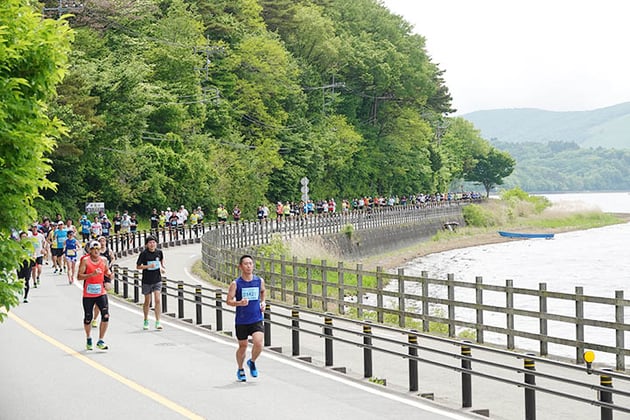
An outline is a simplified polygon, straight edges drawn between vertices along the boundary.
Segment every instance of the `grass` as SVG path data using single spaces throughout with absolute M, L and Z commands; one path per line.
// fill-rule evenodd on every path
M 536 218 L 526 221 L 525 224 L 532 227 L 547 229 L 564 229 L 568 228 L 585 229 L 596 228 L 626 222 L 621 218 L 611 214 L 599 212 L 588 212 L 586 213 L 582 213 L 562 215 L 555 215 L 552 217 L 537 219 Z

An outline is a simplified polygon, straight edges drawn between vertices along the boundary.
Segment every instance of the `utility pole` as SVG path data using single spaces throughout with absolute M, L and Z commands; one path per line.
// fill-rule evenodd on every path
M 450 125 L 450 121 L 446 120 L 444 120 L 441 116 L 435 123 L 435 137 L 438 148 L 441 144 L 441 141 L 442 137 Z
M 317 90 L 321 89 L 322 91 L 322 114 L 325 114 L 325 106 L 326 102 L 325 97 L 327 88 L 332 90 L 332 94 L 334 95 L 334 89 L 337 87 L 345 87 L 345 83 L 343 82 L 335 82 L 334 79 L 334 74 L 333 76 L 332 83 L 327 85 L 312 87 L 305 87 L 304 90 Z
M 193 52 L 205 55 L 204 65 L 201 67 L 195 67 L 194 70 L 205 76 L 201 82 L 202 85 L 203 103 L 211 99 L 217 103 L 220 97 L 220 92 L 218 88 L 213 86 L 207 86 L 210 80 L 209 74 L 209 70 L 212 63 L 212 60 L 216 55 L 225 53 L 225 48 L 222 46 L 210 45 L 210 41 L 207 37 L 207 46 L 193 47 Z M 208 96 L 211 91 L 215 95 L 211 98 Z
M 391 100 L 396 98 L 393 94 L 388 94 L 384 96 L 376 96 L 370 97 L 374 100 L 372 110 L 372 114 L 370 117 L 370 121 L 372 121 L 372 125 L 376 125 L 377 120 L 378 104 L 379 99 L 380 100 Z

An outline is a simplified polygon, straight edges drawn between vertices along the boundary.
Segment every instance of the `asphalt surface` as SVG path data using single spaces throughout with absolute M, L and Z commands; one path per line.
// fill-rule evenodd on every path
M 110 326 L 105 339 L 110 347 L 108 351 L 86 350 L 82 321 L 81 289 L 76 285 L 69 285 L 66 276 L 53 274 L 50 266 L 44 266 L 40 287 L 31 290 L 28 303 L 13 309 L 0 328 L 0 420 L 29 419 L 156 419 L 200 418 L 313 419 L 379 419 L 418 418 L 430 420 L 479 418 L 466 412 L 450 409 L 418 397 L 390 391 L 383 387 L 266 350 L 257 362 L 260 376 L 241 383 L 236 381 L 235 340 L 222 334 L 207 331 L 167 317 L 163 318 L 164 329 L 143 331 L 141 306 L 110 297 Z M 199 244 L 164 250 L 168 278 L 190 278 L 190 268 L 201 252 Z M 135 267 L 135 255 L 119 262 Z M 98 333 L 94 328 L 92 336 L 95 343 Z

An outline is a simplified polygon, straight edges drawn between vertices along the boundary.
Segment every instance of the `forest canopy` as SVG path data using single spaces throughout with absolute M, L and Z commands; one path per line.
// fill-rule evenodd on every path
M 444 70 L 431 59 L 422 36 L 413 33 L 411 25 L 374 0 L 228 0 L 87 0 L 67 18 L 74 35 L 68 71 L 48 109 L 49 116 L 63 122 L 68 129 L 49 156 L 54 171 L 48 177 L 58 188 L 43 191 L 43 198 L 35 202 L 40 215 L 77 214 L 86 202 L 105 202 L 107 210 L 128 209 L 142 214 L 180 204 L 214 209 L 217 204 L 240 205 L 245 215 L 251 215 L 260 203 L 300 199 L 300 178 L 308 177 L 311 198 L 446 192 L 467 176 L 494 149 L 468 121 L 452 117 L 451 96 L 443 78 Z M 58 19 L 57 0 L 43 1 L 47 19 Z

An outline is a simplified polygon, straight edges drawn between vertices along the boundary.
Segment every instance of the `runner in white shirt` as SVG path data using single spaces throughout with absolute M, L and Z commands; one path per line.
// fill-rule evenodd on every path
M 31 227 L 28 237 L 33 239 L 34 251 L 35 263 L 32 268 L 32 273 L 31 277 L 36 288 L 40 281 L 40 276 L 42 271 L 43 257 L 46 243 L 44 235 L 38 231 L 38 226 L 35 222 Z
M 94 219 L 94 221 L 91 225 L 91 230 L 92 238 L 95 239 L 101 236 L 102 236 L 102 225 L 97 215 Z

